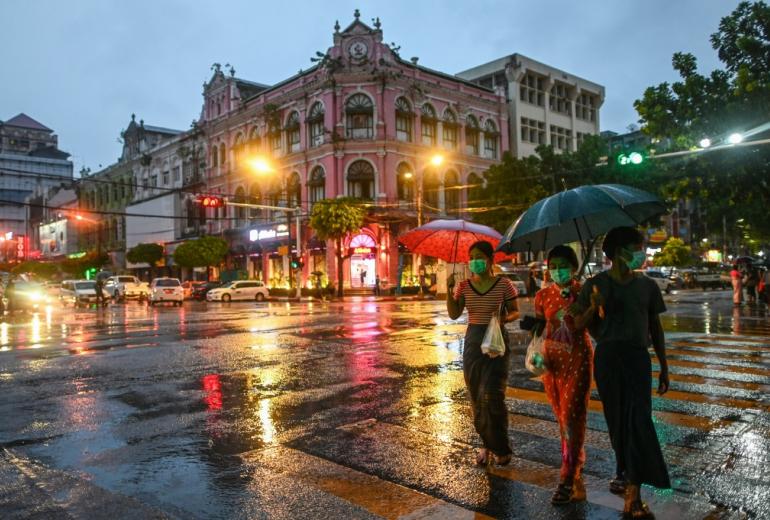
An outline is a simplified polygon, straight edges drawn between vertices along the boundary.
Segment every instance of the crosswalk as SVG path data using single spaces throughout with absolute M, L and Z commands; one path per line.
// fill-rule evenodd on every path
M 209 389 L 200 387 L 197 399 L 206 401 L 206 432 L 213 452 L 224 439 L 248 433 L 257 440 L 239 440 L 241 448 L 221 448 L 237 459 L 236 470 L 243 480 L 238 493 L 249 498 L 228 504 L 227 518 L 319 518 L 460 519 L 617 518 L 623 502 L 606 489 L 614 471 L 614 460 L 595 387 L 589 405 L 585 476 L 589 500 L 558 509 L 548 502 L 560 475 L 559 432 L 540 382 L 523 369 L 524 337 L 515 335 L 512 372 L 506 394 L 514 459 L 510 466 L 479 468 L 471 461 L 477 443 L 465 394 L 460 361 L 463 325 L 446 321 L 437 305 L 408 306 L 399 303 L 355 312 L 332 305 L 312 309 L 283 306 L 225 309 L 219 314 L 189 312 L 168 323 L 146 310 L 108 316 L 99 325 L 70 321 L 65 335 L 57 323 L 36 333 L 9 330 L 14 348 L 33 355 L 56 350 L 69 353 L 191 347 L 217 349 L 231 341 L 239 354 L 261 362 L 243 382 L 242 367 L 223 372 Z M 654 421 L 672 477 L 673 490 L 644 489 L 644 496 L 659 518 L 726 519 L 770 517 L 770 393 L 770 348 L 759 323 L 750 334 L 672 332 L 666 337 L 673 389 L 663 398 L 653 394 Z M 51 489 L 51 508 L 61 504 L 56 497 L 77 495 L 74 490 L 100 485 L 69 474 L 69 481 L 37 460 L 21 446 L 8 448 L 3 464 L 16 467 L 41 490 Z M 206 509 L 165 495 L 115 501 L 127 510 L 144 507 L 157 518 L 210 518 Z M 326 375 L 307 388 L 281 387 L 281 374 L 298 370 L 304 362 Z M 166 385 L 191 385 L 184 374 L 168 370 L 158 374 Z M 259 390 L 247 403 L 235 398 L 251 389 Z M 105 501 L 118 490 L 98 489 Z M 653 357 L 654 379 L 658 368 Z

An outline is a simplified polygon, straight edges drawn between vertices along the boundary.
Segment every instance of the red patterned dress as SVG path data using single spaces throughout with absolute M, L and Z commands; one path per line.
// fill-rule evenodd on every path
M 553 284 L 539 291 L 535 297 L 535 313 L 546 320 L 545 337 L 545 359 L 548 370 L 542 377 L 546 394 L 551 404 L 560 428 L 562 457 L 561 476 L 562 480 L 570 478 L 575 479 L 580 477 L 585 460 L 584 442 L 585 438 L 587 412 L 592 374 L 592 357 L 591 344 L 587 329 L 581 332 L 575 331 L 572 318 L 566 314 L 566 308 L 575 301 L 580 291 L 580 284 L 574 280 L 568 288 L 562 289 L 557 284 Z

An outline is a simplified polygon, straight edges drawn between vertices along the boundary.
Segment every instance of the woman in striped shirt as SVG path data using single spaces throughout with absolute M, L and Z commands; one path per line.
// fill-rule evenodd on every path
M 488 241 L 478 241 L 471 246 L 469 267 L 473 277 L 455 284 L 454 275 L 448 278 L 447 307 L 450 318 L 457 319 L 464 309 L 468 309 L 468 325 L 465 336 L 463 355 L 464 376 L 473 411 L 474 427 L 482 439 L 483 447 L 477 454 L 476 463 L 486 465 L 492 460 L 501 466 L 510 463 L 512 452 L 509 443 L 507 409 L 505 405 L 505 392 L 507 385 L 510 355 L 506 330 L 502 330 L 507 349 L 503 356 L 492 357 L 481 352 L 481 344 L 490 321 L 494 315 L 499 315 L 501 324 L 518 319 L 519 313 L 516 300 L 517 292 L 512 282 L 507 278 L 492 276 L 494 248 Z

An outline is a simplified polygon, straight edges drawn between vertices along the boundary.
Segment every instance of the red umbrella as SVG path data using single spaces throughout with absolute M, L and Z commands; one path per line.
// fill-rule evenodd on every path
M 469 261 L 469 248 L 475 241 L 484 240 L 490 242 L 495 249 L 503 236 L 492 228 L 462 220 L 435 220 L 427 224 L 412 230 L 400 236 L 398 240 L 408 248 L 412 253 L 439 258 L 449 263 L 464 263 Z M 495 260 L 499 261 L 508 258 L 507 254 L 495 253 Z

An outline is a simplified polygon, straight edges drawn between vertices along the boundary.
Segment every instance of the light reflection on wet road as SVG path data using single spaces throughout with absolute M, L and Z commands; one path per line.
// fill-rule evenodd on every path
M 540 383 L 523 370 L 524 335 L 513 329 L 515 352 L 507 396 L 515 464 L 485 472 L 470 463 L 474 437 L 462 377 L 461 356 L 464 325 L 447 319 L 442 302 L 378 302 L 365 300 L 342 303 L 188 304 L 181 308 L 150 308 L 134 304 L 78 311 L 53 309 L 0 325 L 0 444 L 0 516 L 28 515 L 27 501 L 50 519 L 80 506 L 84 519 L 126 515 L 189 518 L 476 518 L 616 518 L 622 501 L 605 490 L 615 467 L 597 394 L 593 391 L 589 417 L 586 474 L 590 502 L 560 510 L 548 504 L 560 463 L 558 432 Z M 664 317 L 673 383 L 669 396 L 653 398 L 656 424 L 674 480 L 674 492 L 646 493 L 659 518 L 733 518 L 770 516 L 770 400 L 770 319 L 762 308 L 732 308 L 725 292 L 706 293 L 685 292 L 668 298 L 670 312 Z

